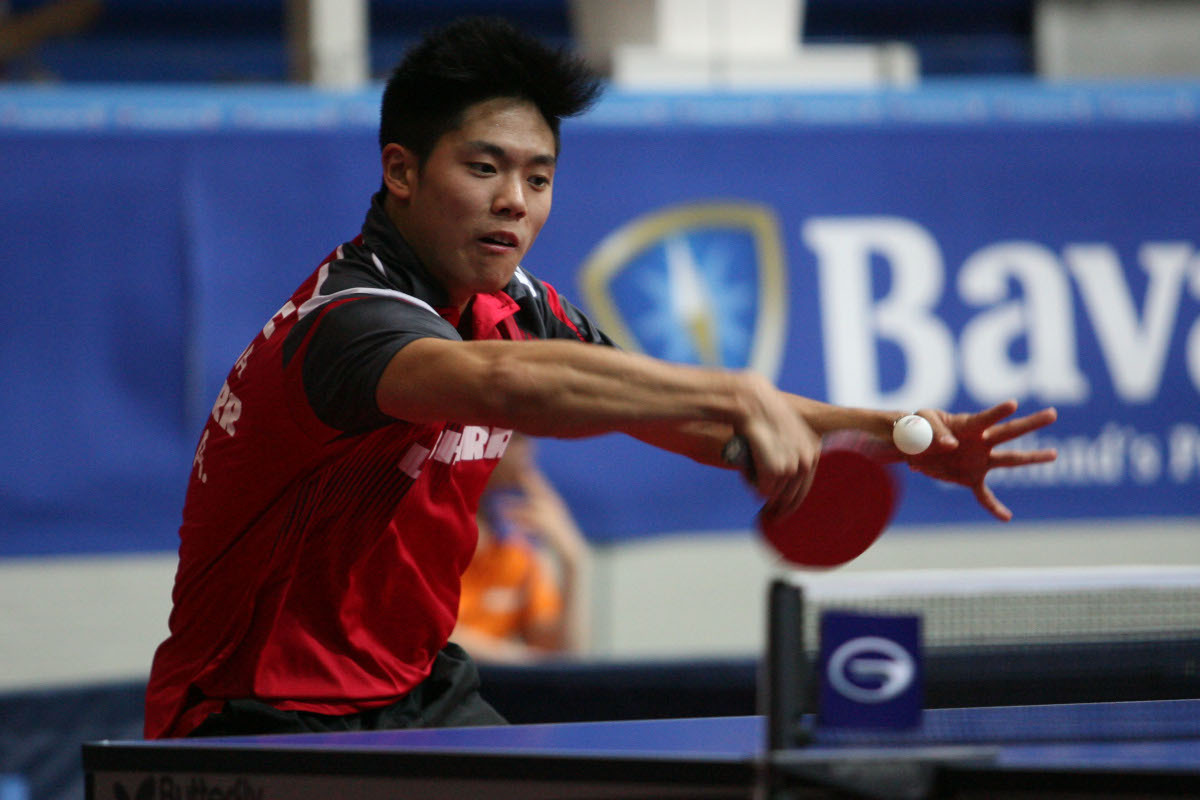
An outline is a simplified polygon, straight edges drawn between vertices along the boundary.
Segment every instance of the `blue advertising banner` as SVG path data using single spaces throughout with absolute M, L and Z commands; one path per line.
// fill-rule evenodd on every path
M 995 491 L 1024 519 L 1193 515 L 1200 511 L 1200 234 L 1194 208 L 1200 197 L 1200 162 L 1188 153 L 1198 129 L 1194 104 L 1174 104 L 1189 120 L 1132 122 L 1096 97 L 1030 96 L 1025 116 L 1000 112 L 1021 107 L 1016 98 L 972 101 L 968 93 L 907 117 L 894 107 L 887 119 L 841 123 L 735 125 L 709 122 L 679 129 L 572 131 L 559 176 L 559 208 L 537 247 L 535 271 L 572 284 L 586 308 L 626 346 L 673 360 L 759 369 L 789 390 L 842 404 L 908 411 L 930 406 L 966 411 L 1016 397 L 1025 412 L 1054 404 L 1061 418 L 1052 428 L 1017 444 L 1060 448 L 1057 463 L 992 475 Z M 600 464 L 607 450 L 629 489 L 612 507 L 587 509 L 623 530 L 627 504 L 643 519 L 651 508 L 682 529 L 743 525 L 750 511 L 720 477 L 614 441 L 566 457 L 572 463 Z M 968 492 L 912 476 L 898 518 L 903 524 L 988 521 Z M 582 504 L 603 478 L 595 468 L 580 476 L 574 495 Z
M 1200 515 L 1200 161 L 1193 152 L 1200 129 L 1200 85 L 1047 88 L 1025 83 L 935 86 L 909 92 L 783 96 L 610 97 L 585 119 L 566 122 L 552 217 L 525 265 L 580 305 L 625 347 L 676 361 L 759 370 L 790 390 L 839 403 L 908 411 L 928 405 L 969 411 L 1015 396 L 1026 410 L 1055 404 L 1060 422 L 1024 445 L 1060 447 L 1058 463 L 994 476 L 993 485 L 1021 520 Z M 229 367 L 245 344 L 328 251 L 356 233 L 379 175 L 374 127 L 377 92 L 344 95 L 247 88 L 219 90 L 0 90 L 0 251 L 9 304 L 0 351 L 7 387 L 0 395 L 0 554 L 172 547 L 195 438 Z M 619 436 L 541 444 L 539 457 L 595 540 L 618 540 L 663 532 L 747 529 L 757 503 L 738 478 Z M 900 523 L 987 522 L 969 492 L 913 477 L 897 517 Z

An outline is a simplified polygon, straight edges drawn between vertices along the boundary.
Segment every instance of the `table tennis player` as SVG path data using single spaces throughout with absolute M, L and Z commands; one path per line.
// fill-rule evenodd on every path
M 450 639 L 458 609 L 459 579 L 475 548 L 477 501 L 513 430 L 565 439 L 619 431 L 709 465 L 722 466 L 722 446 L 735 435 L 746 441 L 766 511 L 784 514 L 803 500 L 825 432 L 854 429 L 888 442 L 893 421 L 909 410 L 844 409 L 783 392 L 755 373 L 677 365 L 620 350 L 556 289 L 518 266 L 549 216 L 560 147 L 559 120 L 584 111 L 599 95 L 600 83 L 582 62 L 495 21 L 466 19 L 425 36 L 400 62 L 384 90 L 379 134 L 382 180 L 359 234 L 327 256 L 237 357 L 198 441 L 184 506 L 169 635 L 155 653 L 147 692 L 145 734 L 150 737 L 501 723 L 502 719 L 480 695 L 474 662 Z M 1003 519 L 1011 515 L 983 483 L 988 470 L 1050 460 L 1053 451 L 993 451 L 993 447 L 1052 421 L 1051 409 L 1013 420 L 1015 401 L 973 415 L 922 411 L 934 428 L 934 445 L 908 463 L 931 476 L 971 487 L 985 509 Z M 630 191 L 649 176 L 630 175 Z M 721 168 L 717 152 L 704 168 Z

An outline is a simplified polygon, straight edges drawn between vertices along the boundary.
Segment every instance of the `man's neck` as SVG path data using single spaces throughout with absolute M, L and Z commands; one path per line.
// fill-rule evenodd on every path
M 390 193 L 385 193 L 383 204 L 383 208 L 388 218 L 400 236 L 407 244 L 426 274 L 440 284 L 448 299 L 448 306 L 456 307 L 460 315 L 464 313 L 474 295 L 470 295 L 465 298 L 455 298 L 445 289 L 445 285 L 434 274 L 426 260 L 422 258 L 420 252 L 414 245 L 414 238 L 407 234 L 402 207 Z

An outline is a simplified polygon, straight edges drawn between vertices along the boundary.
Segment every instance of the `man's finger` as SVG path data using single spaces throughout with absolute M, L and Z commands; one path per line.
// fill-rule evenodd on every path
M 934 452 L 942 452 L 954 449 L 958 444 L 958 439 L 944 420 L 944 415 L 933 409 L 921 409 L 917 414 L 929 422 L 933 432 L 932 447 Z
M 992 452 L 989 461 L 989 467 L 1009 468 L 1054 461 L 1057 457 L 1057 450 L 1053 448 L 1036 450 L 996 450 Z
M 969 416 L 964 425 L 964 429 L 973 432 L 984 431 L 992 427 L 1001 420 L 1009 416 L 1016 411 L 1018 404 L 1015 399 L 1011 399 Z
M 986 433 L 987 440 L 994 444 L 998 444 L 1013 440 L 1025 434 L 1049 425 L 1057 419 L 1057 410 L 1051 407 L 1026 416 L 997 425 L 988 429 Z
M 801 465 L 800 469 L 776 499 L 769 503 L 765 509 L 770 516 L 786 516 L 796 511 L 803 502 L 811 487 L 815 476 L 816 464 L 815 458 L 812 464 Z
M 981 505 L 998 519 L 1005 522 L 1010 521 L 1013 515 L 1011 511 L 1000 501 L 985 483 L 980 483 L 974 489 L 974 493 L 977 500 Z

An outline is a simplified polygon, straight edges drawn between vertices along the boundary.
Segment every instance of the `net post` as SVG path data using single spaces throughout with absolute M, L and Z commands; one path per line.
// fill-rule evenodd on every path
M 784 579 L 774 579 L 770 585 L 768 603 L 767 655 L 765 669 L 765 711 L 767 719 L 767 746 L 769 751 L 779 751 L 803 744 L 808 738 L 801 725 L 809 675 L 809 668 L 804 644 L 803 593 L 800 587 Z

